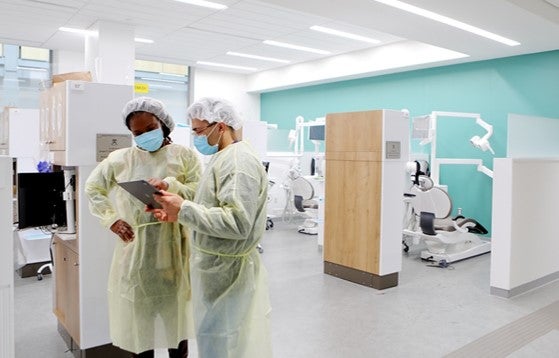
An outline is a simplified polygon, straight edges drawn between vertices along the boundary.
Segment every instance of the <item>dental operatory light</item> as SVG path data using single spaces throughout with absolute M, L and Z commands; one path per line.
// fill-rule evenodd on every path
M 475 147 L 482 150 L 484 152 L 488 150 L 494 155 L 495 153 L 491 146 L 488 139 L 492 136 L 493 132 L 493 126 L 487 123 L 478 117 L 476 120 L 476 123 L 485 129 L 487 132 L 483 137 L 473 136 L 470 140 L 471 144 Z
M 516 41 L 482 29 L 443 15 L 431 11 L 397 0 L 371 0 L 380 3 L 411 13 L 451 26 L 486 38 L 510 46 L 517 46 L 521 44 Z
M 311 26 L 310 29 L 316 31 L 336 36 L 347 38 L 354 40 L 365 42 L 373 44 L 377 44 L 381 42 L 380 41 L 375 39 L 364 36 L 337 30 L 321 26 Z
M 296 50 L 308 52 L 325 55 L 331 54 L 331 52 L 324 50 L 309 47 L 303 46 L 287 43 L 269 40 L 266 40 L 262 42 L 265 43 L 263 44 L 269 45 L 286 48 Z
M 229 8 L 225 5 L 213 2 L 201 0 L 175 0 L 175 1 L 198 6 L 214 9 L 219 10 L 223 10 Z

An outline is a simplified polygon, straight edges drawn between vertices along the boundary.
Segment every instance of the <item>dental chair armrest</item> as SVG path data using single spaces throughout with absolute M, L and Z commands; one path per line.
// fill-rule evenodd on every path
M 453 225 L 456 231 L 463 233 L 469 232 L 468 231 L 468 227 L 466 225 L 462 225 L 462 222 L 460 225 L 456 222 L 458 221 L 453 221 Z
M 488 233 L 488 230 L 482 225 L 474 219 L 470 218 L 465 218 L 467 219 L 461 220 L 457 223 L 460 227 L 464 227 L 467 228 L 467 231 L 473 233 L 484 235 Z

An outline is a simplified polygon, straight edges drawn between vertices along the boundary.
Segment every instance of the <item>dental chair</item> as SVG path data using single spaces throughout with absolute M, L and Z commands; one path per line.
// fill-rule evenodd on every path
M 300 176 L 293 180 L 292 184 L 293 202 L 296 209 L 307 217 L 302 225 L 298 226 L 298 232 L 301 233 L 311 235 L 318 235 L 318 200 L 316 200 L 313 186 L 308 180 Z
M 423 242 L 427 249 L 422 251 L 420 255 L 422 259 L 439 263 L 451 263 L 489 252 L 491 248 L 490 241 L 479 236 L 487 234 L 487 230 L 474 219 L 462 216 L 460 211 L 456 217 L 451 218 L 452 202 L 447 192 L 438 187 L 434 187 L 431 178 L 422 175 L 404 196 L 406 207 L 406 221 L 404 225 L 403 236 L 404 251 L 408 251 L 410 244 L 417 245 Z

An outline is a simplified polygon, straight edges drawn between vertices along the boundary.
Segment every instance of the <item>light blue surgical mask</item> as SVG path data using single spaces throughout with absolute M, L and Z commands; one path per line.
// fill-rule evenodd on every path
M 218 152 L 219 148 L 218 143 L 219 145 L 219 138 L 217 143 L 213 146 L 208 143 L 208 136 L 204 135 L 195 135 L 194 138 L 193 143 L 196 148 L 201 154 L 206 155 L 212 155 Z M 208 135 L 210 135 L 217 126 L 214 126 Z
M 152 152 L 157 151 L 162 145 L 164 140 L 162 128 L 158 128 L 137 136 L 134 139 L 138 147 L 147 151 Z

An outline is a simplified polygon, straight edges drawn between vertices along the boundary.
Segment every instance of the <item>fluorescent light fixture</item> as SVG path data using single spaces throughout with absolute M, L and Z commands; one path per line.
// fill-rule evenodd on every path
M 200 6 L 219 10 L 223 10 L 229 8 L 225 5 L 213 2 L 202 0 L 174 0 L 176 1 L 192 5 Z
M 380 41 L 375 39 L 359 35 L 354 34 L 333 29 L 325 27 L 319 26 L 313 26 L 309 29 L 316 31 L 322 32 L 328 34 L 351 39 L 355 40 L 369 43 L 373 44 L 377 44 L 381 42 Z
M 331 54 L 331 52 L 323 50 L 308 47 L 291 44 L 287 43 L 274 41 L 270 40 L 266 40 L 262 43 L 269 45 L 281 47 L 286 48 L 303 51 L 320 54 L 327 55 L 327 54 Z
M 282 63 L 286 63 L 284 64 L 291 63 L 289 62 L 291 61 L 274 58 L 261 56 L 248 54 L 241 53 L 229 51 L 225 54 L 229 55 L 253 59 L 268 61 Z
M 94 36 L 98 36 L 98 32 L 93 30 L 89 30 L 73 28 L 65 27 L 59 27 L 60 32 L 61 31 L 75 33 L 85 35 Z M 154 41 L 150 39 L 142 38 L 134 38 L 134 41 L 140 43 L 145 43 L 150 44 L 154 43 Z
M 254 71 L 258 70 L 258 69 L 253 67 L 249 67 L 233 65 L 219 63 L 203 61 L 197 61 L 197 64 L 211 66 L 228 68 L 235 69 Z
M 98 32 L 97 31 L 81 29 L 65 27 L 59 27 L 60 32 L 61 31 L 74 33 L 83 34 L 81 35 L 97 36 L 98 34 Z
M 154 43 L 154 40 L 143 38 L 134 38 L 134 41 L 139 43 L 143 43 L 150 44 Z
M 184 84 L 186 83 L 186 78 L 185 81 L 173 80 L 169 80 L 156 78 L 142 77 L 140 79 L 148 81 L 152 81 L 163 82 L 171 83 Z
M 380 3 L 397 8 L 401 10 L 415 14 L 450 26 L 487 38 L 504 44 L 510 46 L 516 46 L 521 44 L 518 42 L 501 36 L 482 29 L 430 11 L 414 6 L 398 0 L 372 0 Z
M 17 69 L 33 71 L 47 72 L 47 69 L 43 68 L 30 67 L 26 66 L 17 66 Z

